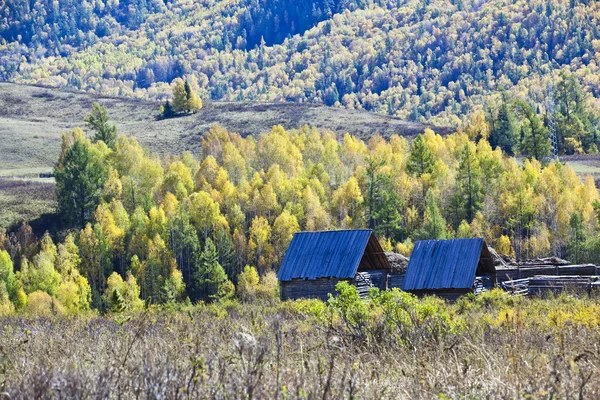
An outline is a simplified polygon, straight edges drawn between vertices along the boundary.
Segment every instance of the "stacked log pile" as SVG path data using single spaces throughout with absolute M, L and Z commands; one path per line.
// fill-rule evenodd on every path
M 391 268 L 391 272 L 388 276 L 388 289 L 398 288 L 401 290 L 409 259 L 401 254 L 397 253 L 386 252 L 385 254 L 387 258 Z
M 529 279 L 528 295 L 541 295 L 551 292 L 556 293 L 565 291 L 577 293 L 589 293 L 591 289 L 591 284 L 597 278 L 590 276 L 536 276 Z
M 497 276 L 498 282 L 502 282 L 533 277 L 541 275 L 566 276 L 594 276 L 600 274 L 600 268 L 592 264 L 570 265 L 543 265 L 529 264 L 522 266 L 513 266 L 497 268 Z
M 492 276 L 486 275 L 482 276 L 477 276 L 476 275 L 473 287 L 474 285 L 474 294 L 477 295 L 489 290 L 492 290 L 494 286 L 494 280 Z
M 362 297 L 367 297 L 369 290 L 373 287 L 375 287 L 371 279 L 371 274 L 368 272 L 358 272 L 355 277 L 352 283 L 358 290 L 359 295 Z
M 600 277 L 596 276 L 575 276 L 537 275 L 532 277 L 502 282 L 499 286 L 504 290 L 514 295 L 543 295 L 551 292 L 556 294 L 564 291 L 572 293 L 585 293 L 590 294 L 595 293 L 600 294 Z
M 529 277 L 524 279 L 519 279 L 506 281 L 499 284 L 500 288 L 514 295 L 527 295 L 529 290 Z
M 600 295 L 600 282 L 598 278 L 600 274 L 600 267 L 593 264 L 586 264 L 572 265 L 566 260 L 555 257 L 541 258 L 517 262 L 510 257 L 498 254 L 491 249 L 497 273 L 497 280 L 499 287 L 514 295 L 538 295 L 553 292 L 567 291 L 572 292 L 590 292 L 598 290 Z

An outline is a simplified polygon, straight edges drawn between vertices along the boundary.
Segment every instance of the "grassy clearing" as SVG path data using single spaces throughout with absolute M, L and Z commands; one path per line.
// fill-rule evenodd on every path
M 258 305 L 244 305 L 232 302 L 191 307 L 182 311 L 149 311 L 135 315 L 90 316 L 85 318 L 48 317 L 5 317 L 0 322 L 2 389 L 13 398 L 278 398 L 332 399 L 349 398 L 381 399 L 386 398 L 598 398 L 600 391 L 599 314 L 600 300 L 592 298 L 577 298 L 564 295 L 553 299 L 520 299 L 493 292 L 476 299 L 463 299 L 452 306 L 432 297 L 419 301 L 411 296 L 397 291 L 374 297 L 366 303 L 346 294 L 328 306 L 318 301 L 304 301 Z
M 55 187 L 52 180 L 42 179 L 26 180 L 0 177 L 0 228 L 10 226 L 25 221 L 31 221 L 39 217 L 44 214 L 56 212 Z
M 583 162 L 569 161 L 565 164 L 572 168 L 577 174 L 582 175 L 592 175 L 596 177 L 600 175 L 600 166 L 592 164 L 588 162 Z
M 52 173 L 52 168 L 46 167 L 31 167 L 27 168 L 7 169 L 0 169 L 0 177 L 9 178 L 15 178 L 29 181 L 48 182 L 54 181 L 50 178 L 40 178 L 40 175 L 44 174 L 48 174 Z

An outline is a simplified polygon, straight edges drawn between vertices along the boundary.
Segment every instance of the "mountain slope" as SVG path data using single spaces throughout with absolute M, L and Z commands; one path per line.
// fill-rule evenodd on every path
M 592 97 L 600 95 L 599 61 L 600 37 L 600 4 L 587 0 L 533 0 L 476 0 L 318 1 L 308 14 L 306 2 L 232 0 L 199 2 L 144 0 L 142 6 L 99 10 L 97 3 L 89 3 L 82 18 L 75 7 L 71 25 L 63 23 L 72 1 L 62 0 L 55 4 L 64 12 L 47 24 L 41 17 L 38 29 L 18 40 L 14 26 L 24 12 L 9 14 L 0 25 L 0 34 L 7 42 L 0 46 L 0 75 L 1 79 L 85 89 L 111 95 L 127 95 L 141 98 L 162 99 L 170 95 L 169 83 L 178 76 L 192 78 L 206 100 L 289 101 L 321 103 L 368 110 L 416 120 L 456 124 L 476 106 L 486 104 L 501 90 L 509 90 L 514 96 L 538 102 L 544 101 L 546 87 L 556 79 L 558 69 L 569 69 L 576 73 Z M 266 34 L 265 44 L 252 48 L 258 34 Z M 296 25 L 294 10 L 302 10 L 302 29 Z M 44 0 L 35 0 L 29 14 L 43 8 Z M 288 39 L 277 45 L 287 35 Z

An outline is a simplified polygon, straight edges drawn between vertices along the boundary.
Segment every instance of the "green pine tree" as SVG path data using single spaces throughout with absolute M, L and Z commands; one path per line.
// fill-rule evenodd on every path
M 99 204 L 103 187 L 108 175 L 104 160 L 95 152 L 91 148 L 89 141 L 76 133 L 72 145 L 64 147 L 54 171 L 58 206 L 60 213 L 65 220 L 73 226 L 82 227 L 91 217 L 93 212 Z
M 503 93 L 502 100 L 495 117 L 491 116 L 490 127 L 490 131 L 489 142 L 492 148 L 500 147 L 505 152 L 510 155 L 513 155 L 518 141 L 518 126 L 513 109 L 506 93 Z
M 162 107 L 161 112 L 161 114 L 162 118 L 166 119 L 174 117 L 176 113 L 175 112 L 169 100 L 167 99 Z
M 544 126 L 542 121 L 534 111 L 532 107 L 527 103 L 517 99 L 516 104 L 516 109 L 523 118 L 521 143 L 519 147 L 521 153 L 529 158 L 534 158 L 541 161 L 551 153 L 552 145 L 550 141 L 548 129 Z
M 228 281 L 227 276 L 223 268 L 218 261 L 218 252 L 212 240 L 207 237 L 205 244 L 205 248 L 199 256 L 197 267 L 194 278 L 195 287 L 195 291 L 198 299 L 209 300 L 217 298 L 222 291 L 222 286 Z
M 447 235 L 446 221 L 442 215 L 440 210 L 434 193 L 432 189 L 429 189 L 426 194 L 425 201 L 425 209 L 423 225 L 419 235 L 423 239 L 445 239 Z
M 473 143 L 466 143 L 461 151 L 459 161 L 459 165 L 457 177 L 457 189 L 463 204 L 464 214 L 470 224 L 473 220 L 475 213 L 481 209 L 483 204 L 483 190 L 481 182 L 482 174 Z
M 92 139 L 94 143 L 98 141 L 103 141 L 108 147 L 113 148 L 115 147 L 117 138 L 117 129 L 115 125 L 108 122 L 109 121 L 108 110 L 99 104 L 94 102 L 90 113 L 85 118 L 86 126 L 95 133 Z
M 587 97 L 578 80 L 571 74 L 562 71 L 554 95 L 554 100 L 556 104 L 556 109 L 555 116 L 557 137 L 561 153 L 571 153 L 584 150 L 591 150 L 598 147 L 598 137 L 596 129 L 594 127 L 594 118 L 588 109 L 587 102 Z
M 424 174 L 433 172 L 434 162 L 434 156 L 432 152 L 428 147 L 425 141 L 424 135 L 420 133 L 413 141 L 411 147 L 411 152 L 407 161 L 407 171 L 412 174 L 418 177 L 422 176 Z

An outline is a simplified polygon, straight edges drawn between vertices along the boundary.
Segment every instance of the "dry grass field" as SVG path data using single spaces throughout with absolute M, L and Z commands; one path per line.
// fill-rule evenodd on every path
M 183 312 L 153 311 L 130 316 L 120 315 L 77 317 L 10 317 L 0 319 L 0 391 L 13 399 L 58 398 L 283 399 L 592 399 L 600 397 L 599 359 L 598 299 L 579 299 L 564 295 L 555 299 L 515 299 L 495 292 L 476 300 L 466 299 L 452 306 L 435 299 L 415 300 L 409 295 L 396 292 L 389 300 L 381 302 L 345 299 L 329 305 L 313 301 L 274 303 L 269 305 L 229 303 L 194 306 Z
M 0 177 L 0 227 L 7 227 L 25 220 L 30 221 L 36 219 L 41 215 L 55 212 L 56 208 L 55 193 L 55 187 L 53 182 L 47 182 L 39 180 L 26 180 Z

